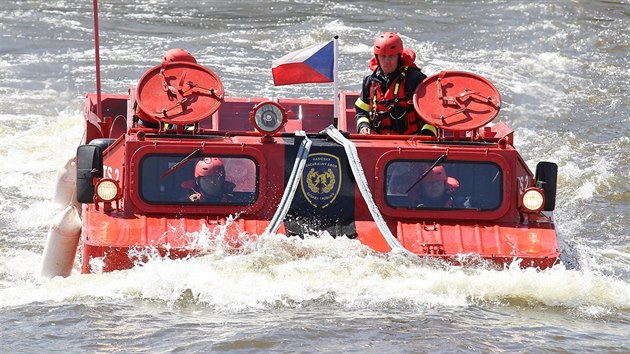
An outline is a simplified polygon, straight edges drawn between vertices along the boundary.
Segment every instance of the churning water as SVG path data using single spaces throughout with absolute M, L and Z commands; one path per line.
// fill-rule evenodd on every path
M 469 70 L 489 78 L 502 93 L 503 104 L 500 117 L 515 129 L 516 144 L 531 169 L 541 159 L 559 164 L 558 202 L 555 217 L 559 232 L 580 267 L 570 270 L 560 265 L 551 270 L 462 268 L 373 252 L 349 239 L 265 237 L 237 253 L 209 241 L 209 255 L 190 260 L 151 260 L 143 267 L 105 274 L 80 275 L 44 280 L 37 273 L 49 223 L 59 208 L 51 202 L 57 168 L 73 154 L 82 137 L 82 106 L 85 93 L 95 91 L 91 0 L 3 1 L 0 17 L 0 352 L 76 351 L 81 352 L 196 352 L 219 351 L 252 352 L 546 352 L 630 352 L 630 99 L 630 3 L 626 1 L 562 0 L 550 2 L 500 1 L 330 1 L 100 0 L 102 75 L 104 93 L 124 93 L 148 69 L 158 64 L 166 48 L 186 48 L 221 77 L 229 96 L 332 99 L 332 85 L 272 86 L 271 61 L 289 52 L 340 36 L 340 89 L 357 91 L 367 70 L 372 40 L 379 31 L 400 31 L 406 45 L 418 53 L 418 63 L 429 76 L 443 70 Z

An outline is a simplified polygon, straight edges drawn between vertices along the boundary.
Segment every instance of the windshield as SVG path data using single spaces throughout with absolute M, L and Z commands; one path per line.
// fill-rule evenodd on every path
M 186 160 L 187 154 L 173 154 L 171 155 L 148 155 L 142 159 L 140 169 L 140 197 L 149 203 L 162 204 L 234 205 L 245 205 L 253 203 L 258 195 L 257 176 L 257 165 L 251 158 L 241 156 L 199 155 Z
M 388 205 L 397 208 L 424 209 L 462 209 L 493 210 L 499 208 L 502 198 L 502 172 L 496 164 L 488 162 L 450 161 L 442 162 L 431 168 L 435 161 L 429 160 L 395 160 L 388 164 L 386 170 L 386 193 L 385 198 Z M 426 171 L 427 173 L 420 181 L 420 178 Z

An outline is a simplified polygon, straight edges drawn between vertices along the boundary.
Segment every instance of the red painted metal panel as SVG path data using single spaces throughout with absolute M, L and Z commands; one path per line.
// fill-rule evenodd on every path
M 95 211 L 93 205 L 84 209 L 84 225 L 82 238 L 83 248 L 83 272 L 91 272 L 90 263 L 93 258 L 104 257 L 101 261 L 104 266 L 104 271 L 126 269 L 133 266 L 134 261 L 140 261 L 132 256 L 150 248 L 164 257 L 177 258 L 208 253 L 218 247 L 222 247 L 226 251 L 235 250 L 247 243 L 255 241 L 256 237 L 262 234 L 268 225 L 268 221 L 247 219 L 226 220 L 226 218 L 178 218 L 157 216 L 135 215 L 122 216 L 120 212 L 103 213 Z M 130 249 L 136 252 L 129 253 Z

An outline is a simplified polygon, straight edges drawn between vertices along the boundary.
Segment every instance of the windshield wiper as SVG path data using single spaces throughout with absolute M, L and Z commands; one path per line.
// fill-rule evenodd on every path
M 446 154 L 443 154 L 420 176 L 418 180 L 414 183 L 407 189 L 406 193 L 409 193 L 424 177 L 436 166 L 446 159 Z
M 199 154 L 201 152 L 201 148 L 198 148 L 192 152 L 174 165 L 168 170 L 163 174 L 159 178 L 162 179 L 169 175 L 183 165 L 192 158 Z

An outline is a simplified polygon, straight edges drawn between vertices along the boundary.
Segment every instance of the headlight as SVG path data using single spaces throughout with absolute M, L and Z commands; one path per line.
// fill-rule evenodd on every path
M 115 180 L 109 179 L 100 179 L 96 184 L 95 188 L 96 192 L 96 196 L 99 201 L 110 202 L 116 199 L 120 198 L 121 194 L 120 188 Z
M 521 199 L 521 204 L 524 210 L 524 211 L 533 213 L 538 212 L 543 208 L 545 200 L 543 192 L 538 188 L 528 188 L 523 192 Z
M 286 110 L 276 102 L 268 101 L 257 104 L 250 113 L 250 122 L 258 132 L 265 136 L 271 136 L 282 128 L 287 123 L 287 117 Z

